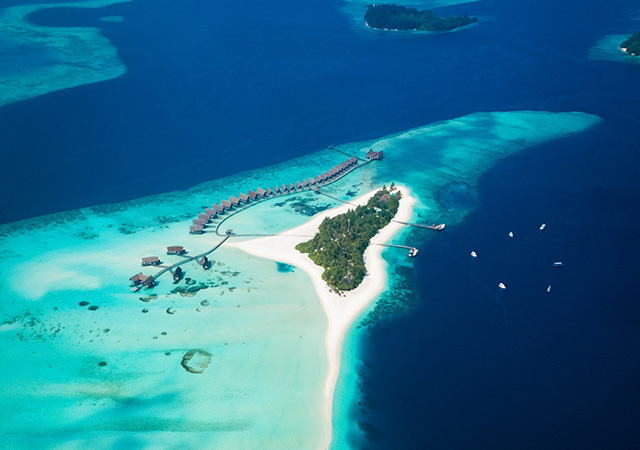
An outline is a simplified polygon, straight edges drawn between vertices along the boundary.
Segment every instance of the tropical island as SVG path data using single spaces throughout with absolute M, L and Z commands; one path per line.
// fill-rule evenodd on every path
M 316 264 L 324 268 L 322 277 L 334 291 L 346 291 L 354 289 L 362 282 L 366 273 L 366 269 L 363 257 L 371 239 L 381 229 L 388 225 L 398 210 L 401 194 L 392 184 L 389 190 L 385 186 L 375 193 L 366 203 L 337 216 L 330 218 L 325 218 L 320 225 L 316 234 L 311 240 L 295 245 L 298 251 L 309 254 L 309 258 Z
M 437 31 L 448 31 L 474 23 L 478 21 L 477 17 L 471 17 L 467 14 L 462 15 L 441 17 L 436 13 L 430 10 L 424 10 L 420 11 L 416 9 L 392 4 L 369 5 L 364 17 L 366 24 L 371 28 L 381 30 L 388 30 Z
M 620 49 L 624 52 L 631 55 L 636 56 L 640 56 L 640 32 L 638 32 L 633 34 L 628 38 L 620 44 Z

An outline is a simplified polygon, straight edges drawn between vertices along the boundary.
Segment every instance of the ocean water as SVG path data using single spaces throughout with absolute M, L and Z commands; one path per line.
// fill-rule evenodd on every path
M 175 294 L 150 302 L 148 317 L 139 312 L 145 305 L 124 286 L 144 252 L 156 253 L 179 238 L 193 248 L 208 248 L 217 238 L 184 236 L 187 221 L 202 207 L 241 190 L 293 180 L 340 162 L 343 155 L 321 149 L 332 143 L 352 153 L 372 145 L 388 153 L 384 162 L 361 169 L 330 188 L 345 199 L 382 181 L 407 184 L 420 200 L 415 220 L 448 222 L 447 231 L 436 235 L 409 230 L 396 240 L 418 244 L 421 254 L 412 264 L 392 250 L 384 252 L 390 271 L 389 289 L 361 320 L 374 326 L 354 329 L 347 339 L 334 419 L 335 448 L 579 448 L 632 448 L 637 439 L 637 308 L 635 304 L 638 187 L 635 174 L 638 161 L 638 64 L 588 58 L 592 46 L 607 52 L 606 36 L 638 31 L 630 16 L 638 6 L 630 0 L 577 2 L 486 0 L 443 8 L 439 12 L 468 12 L 487 20 L 466 30 L 420 37 L 372 32 L 354 21 L 353 8 L 341 1 L 215 2 L 135 1 L 98 9 L 49 8 L 30 16 L 40 26 L 98 26 L 128 70 L 118 78 L 53 93 L 0 107 L 0 177 L 12 192 L 0 200 L 0 222 L 4 222 L 0 284 L 5 384 L 3 399 L 13 418 L 2 425 L 7 447 L 82 448 L 89 441 L 110 448 L 219 445 L 245 449 L 311 440 L 321 425 L 313 414 L 322 380 L 322 313 L 313 298 L 303 297 L 310 328 L 293 320 L 300 312 L 279 292 L 281 276 L 303 294 L 310 286 L 299 272 L 283 273 L 273 261 L 252 260 L 224 249 L 219 254 L 227 275 L 204 275 L 194 266 L 186 270 L 212 286 L 190 298 Z M 230 226 L 247 232 L 293 226 L 335 202 L 310 196 L 254 207 L 228 221 Z M 198 382 L 178 365 L 184 351 L 200 346 L 215 350 L 211 366 L 203 375 L 213 384 Z M 212 292 L 236 297 L 244 314 L 227 323 L 235 302 L 197 312 L 197 304 Z M 262 330 L 246 340 L 240 324 L 259 326 L 269 310 L 269 323 L 292 323 L 278 335 Z M 279 373 L 270 362 L 302 331 L 307 341 L 284 359 Z M 20 64 L 27 70 L 39 67 L 52 53 L 35 47 Z M 477 112 L 526 110 L 558 112 L 580 111 L 592 115 L 481 114 Z M 19 44 L 2 39 L 2 57 L 18 66 Z M 226 380 L 215 380 L 213 367 L 228 367 Z M 234 293 L 221 282 L 250 281 Z M 10 222 L 59 211 L 70 212 L 23 222 Z M 274 405 L 270 415 L 255 412 L 261 404 Z M 96 312 L 77 306 L 83 300 L 100 307 Z M 105 16 L 123 16 L 123 22 L 102 22 Z M 212 415 L 211 403 L 229 406 Z M 562 269 L 550 268 L 555 259 L 566 262 Z M 160 284 L 157 293 L 167 295 L 171 289 Z M 174 427 L 179 433 L 157 432 Z

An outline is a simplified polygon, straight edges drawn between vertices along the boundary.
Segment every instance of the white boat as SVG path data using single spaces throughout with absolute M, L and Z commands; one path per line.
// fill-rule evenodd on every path
M 515 237 L 514 236 L 513 232 L 509 232 L 509 237 L 511 238 Z
M 544 224 L 541 224 L 540 228 L 539 226 L 540 231 L 543 231 L 545 229 L 546 225 L 546 223 L 542 223 Z
M 475 251 L 471 251 L 471 256 L 475 258 L 477 258 L 478 255 L 477 254 Z
M 553 267 L 562 267 L 564 265 L 563 262 L 559 261 L 553 263 Z
M 500 287 L 498 288 L 504 289 L 502 290 L 506 289 L 506 285 L 505 284 L 501 282 L 498 286 Z
M 547 289 L 546 290 L 547 292 L 551 292 L 551 285 L 548 285 Z

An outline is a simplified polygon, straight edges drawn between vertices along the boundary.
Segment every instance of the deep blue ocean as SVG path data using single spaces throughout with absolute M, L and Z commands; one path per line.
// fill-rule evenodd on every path
M 481 179 L 477 208 L 462 225 L 449 228 L 423 246 L 414 268 L 421 301 L 414 311 L 375 328 L 364 337 L 361 353 L 367 369 L 363 379 L 367 403 L 353 415 L 371 431 L 357 447 L 376 449 L 510 449 L 637 448 L 640 437 L 640 357 L 639 253 L 640 193 L 637 172 L 640 165 L 640 65 L 588 60 L 587 50 L 605 35 L 640 31 L 640 23 L 628 19 L 639 3 L 629 0 L 487 0 L 440 9 L 444 13 L 468 12 L 490 20 L 459 32 L 425 36 L 391 36 L 353 28 L 339 0 L 269 1 L 138 0 L 98 10 L 49 9 L 32 15 L 33 22 L 55 26 L 97 26 L 112 43 L 129 71 L 117 79 L 57 92 L 0 108 L 0 176 L 11 195 L 0 196 L 0 222 L 175 190 L 240 171 L 270 165 L 338 143 L 367 139 L 475 112 L 519 110 L 582 111 L 599 115 L 606 122 L 585 133 L 547 144 L 501 163 Z M 123 23 L 101 22 L 100 16 L 123 15 Z M 550 267 L 555 260 L 565 261 L 561 270 Z M 542 222 L 549 224 L 543 234 L 537 229 Z M 508 286 L 503 293 L 496 287 L 500 281 Z

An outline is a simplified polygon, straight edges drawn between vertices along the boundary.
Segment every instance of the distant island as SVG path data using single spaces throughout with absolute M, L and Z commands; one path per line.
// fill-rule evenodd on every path
M 373 195 L 365 205 L 361 205 L 343 214 L 330 218 L 326 218 L 319 226 L 318 231 L 312 239 L 298 244 L 295 248 L 303 253 L 308 253 L 311 260 L 316 264 L 324 268 L 322 277 L 334 291 L 346 291 L 354 289 L 361 283 L 366 273 L 363 255 L 371 239 L 377 232 L 388 224 L 398 211 L 401 194 L 393 185 L 388 189 L 384 187 Z
M 640 32 L 638 32 L 633 34 L 628 38 L 620 44 L 620 49 L 626 53 L 635 56 L 640 56 Z
M 441 17 L 436 13 L 430 10 L 422 11 L 412 8 L 389 4 L 369 5 L 364 17 L 367 26 L 376 29 L 426 31 L 448 31 L 474 23 L 479 20 L 475 17 L 471 17 L 467 14 L 462 15 Z

